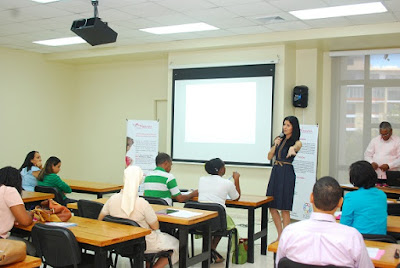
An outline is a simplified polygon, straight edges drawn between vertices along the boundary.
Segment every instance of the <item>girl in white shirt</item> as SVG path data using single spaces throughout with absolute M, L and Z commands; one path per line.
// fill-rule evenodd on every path
M 238 200 L 240 197 L 240 190 L 239 179 L 240 175 L 237 171 L 232 173 L 233 183 L 229 180 L 222 178 L 226 171 L 225 164 L 222 160 L 218 158 L 214 158 L 206 162 L 205 169 L 209 175 L 208 176 L 204 176 L 199 179 L 199 184 L 198 191 L 199 195 L 198 198 L 199 202 L 211 202 L 220 204 L 226 209 L 225 202 L 228 196 L 233 200 Z M 216 263 L 223 262 L 224 258 L 215 250 L 221 238 L 220 236 L 214 236 L 212 240 L 211 248 L 212 252 L 212 257 Z M 229 230 L 235 227 L 235 225 L 233 221 L 229 215 L 226 215 L 227 221 L 227 229 Z

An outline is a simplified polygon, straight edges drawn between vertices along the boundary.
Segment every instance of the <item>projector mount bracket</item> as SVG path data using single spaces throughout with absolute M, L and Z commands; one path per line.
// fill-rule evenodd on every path
M 98 10 L 97 8 L 98 4 L 98 0 L 91 0 L 92 5 L 94 8 L 94 17 L 98 17 Z

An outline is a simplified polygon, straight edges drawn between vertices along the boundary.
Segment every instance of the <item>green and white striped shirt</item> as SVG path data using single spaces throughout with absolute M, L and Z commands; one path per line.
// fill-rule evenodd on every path
M 146 177 L 143 184 L 144 188 L 144 196 L 146 196 L 162 198 L 167 201 L 170 206 L 172 206 L 172 198 L 180 194 L 181 194 L 176 181 L 175 177 L 171 174 L 167 172 L 161 167 L 156 167 L 154 171 L 150 172 Z

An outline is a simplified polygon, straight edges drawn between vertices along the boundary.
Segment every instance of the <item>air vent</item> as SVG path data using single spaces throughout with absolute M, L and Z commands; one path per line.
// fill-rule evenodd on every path
M 267 17 L 259 17 L 255 19 L 265 24 L 272 23 L 274 23 L 284 21 L 284 19 L 282 17 L 278 16 L 271 16 Z

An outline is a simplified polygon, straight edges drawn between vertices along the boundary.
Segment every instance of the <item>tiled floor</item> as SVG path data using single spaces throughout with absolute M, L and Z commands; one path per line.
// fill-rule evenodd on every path
M 251 267 L 257 268 L 266 267 L 273 268 L 273 254 L 267 252 L 266 256 L 260 254 L 260 248 L 261 240 L 257 240 L 255 244 L 255 262 L 252 264 L 248 263 L 240 265 L 230 263 L 230 267 L 240 267 L 244 268 Z M 239 237 L 247 237 L 247 210 L 239 209 L 227 208 L 227 212 L 232 218 L 235 222 L 239 232 Z M 272 221 L 272 217 L 269 217 L 268 230 L 268 244 L 276 240 L 277 236 L 276 230 Z M 222 238 L 222 239 L 217 249 L 220 254 L 225 257 L 227 248 L 227 238 Z M 73 193 L 68 195 L 70 198 L 79 199 L 94 199 L 97 197 L 94 195 L 79 194 Z M 261 216 L 261 209 L 257 209 L 255 214 L 256 230 L 260 230 Z M 129 268 L 130 266 L 128 260 L 124 258 L 120 258 L 118 261 L 118 267 L 125 268 Z M 225 268 L 225 262 L 217 264 L 211 264 L 211 268 Z M 197 239 L 195 242 L 195 249 L 200 250 L 201 248 L 201 239 Z M 201 264 L 198 264 L 192 267 L 201 267 Z M 178 203 L 174 206 L 181 206 L 183 205 Z M 176 263 L 173 267 L 179 267 Z

